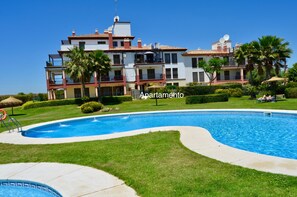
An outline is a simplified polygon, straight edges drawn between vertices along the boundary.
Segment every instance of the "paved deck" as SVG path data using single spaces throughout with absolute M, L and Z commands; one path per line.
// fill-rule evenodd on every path
M 5 132 L 0 134 L 0 142 L 4 143 L 19 144 L 50 144 L 65 143 L 86 141 L 99 140 L 103 140 L 130 136 L 152 132 L 161 131 L 173 131 L 171 130 L 179 131 L 181 135 L 181 143 L 189 149 L 195 152 L 214 159 L 231 164 L 262 171 L 293 176 L 297 176 L 297 160 L 271 156 L 246 151 L 234 148 L 223 144 L 213 139 L 209 132 L 204 128 L 188 126 L 173 126 L 169 127 L 160 127 L 137 130 L 126 132 L 95 136 L 63 138 L 31 138 L 22 136 L 20 133 L 11 133 Z M 241 111 L 282 112 L 297 113 L 296 111 L 274 110 L 245 110 L 247 109 Z M 240 111 L 240 110 L 229 110 L 232 111 Z M 208 112 L 213 110 L 204 110 Z M 188 111 L 196 111 L 194 110 L 185 110 Z M 149 113 L 147 112 L 139 112 L 142 113 Z M 225 109 L 221 111 L 226 111 Z
M 4 179 L 27 180 L 33 181 L 45 184 L 57 190 L 62 196 L 69 197 L 97 197 L 101 196 L 108 197 L 116 197 L 137 196 L 135 191 L 131 188 L 126 185 L 123 181 L 114 176 L 107 173 L 103 171 L 88 167 L 77 165 L 71 164 L 49 163 L 14 163 L 12 164 L 6 164 L 0 165 L 0 179 Z

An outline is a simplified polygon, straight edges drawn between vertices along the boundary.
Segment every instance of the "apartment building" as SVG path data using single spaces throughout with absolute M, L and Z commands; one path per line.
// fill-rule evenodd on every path
M 65 40 L 61 40 L 61 47 L 57 54 L 50 54 L 45 68 L 48 97 L 49 99 L 66 98 L 80 98 L 82 95 L 81 82 L 71 79 L 65 71 L 65 62 L 69 61 L 67 54 L 74 47 L 78 47 L 83 48 L 87 53 L 96 50 L 101 50 L 108 55 L 111 60 L 112 65 L 110 71 L 101 77 L 100 90 L 101 94 L 106 96 L 117 95 L 131 95 L 132 91 L 136 90 L 144 93 L 151 84 L 185 86 L 187 83 L 194 82 L 208 83 L 209 81 L 204 71 L 198 66 L 198 61 L 202 59 L 207 60 L 212 57 L 228 58 L 229 65 L 224 66 L 223 72 L 218 74 L 216 83 L 235 81 L 244 82 L 244 69 L 235 65 L 232 58 L 233 50 L 231 50 L 231 42 L 227 43 L 225 48 L 220 48 L 219 43 L 214 43 L 212 50 L 207 51 L 203 50 L 197 50 L 189 51 L 185 48 L 162 45 L 158 43 L 150 44 L 143 44 L 141 39 L 138 39 L 134 47 L 132 44 L 135 38 L 131 33 L 131 22 L 121 22 L 118 17 L 115 17 L 113 25 L 101 33 L 96 29 L 93 34 L 81 35 L 77 35 L 75 31 Z M 98 86 L 98 78 L 96 72 L 86 84 L 87 96 L 92 97 L 98 96 L 97 88 Z

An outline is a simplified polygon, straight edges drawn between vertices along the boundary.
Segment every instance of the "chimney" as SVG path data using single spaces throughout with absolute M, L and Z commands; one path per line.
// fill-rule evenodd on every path
M 113 39 L 112 32 L 110 31 L 107 32 L 108 34 L 109 47 L 110 49 L 113 48 Z
M 76 33 L 74 29 L 72 32 L 72 36 L 76 36 Z
M 129 49 L 130 47 L 130 40 L 127 38 L 125 38 L 124 41 L 124 47 L 125 49 Z
M 137 42 L 138 44 L 138 48 L 142 48 L 142 40 L 140 39 L 139 38 Z
M 104 30 L 104 34 L 108 34 L 110 32 L 107 30 L 108 29 Z
M 95 30 L 95 34 L 98 35 L 99 35 L 99 32 L 97 28 Z

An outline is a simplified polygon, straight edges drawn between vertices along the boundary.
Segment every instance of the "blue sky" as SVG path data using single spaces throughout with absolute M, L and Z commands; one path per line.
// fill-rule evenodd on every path
M 289 66 L 297 61 L 297 11 L 296 13 L 297 3 L 292 0 L 284 0 L 280 1 L 274 0 L 209 0 L 205 1 L 195 0 L 172 1 L 168 0 L 118 0 L 118 13 L 121 21 L 130 21 L 132 25 L 132 34 L 137 38 L 141 38 L 143 42 L 148 44 L 157 42 L 168 45 L 184 47 L 190 49 L 210 49 L 211 43 L 217 40 L 225 34 L 229 34 L 233 44 L 250 42 L 264 35 L 275 35 L 283 38 L 290 43 L 290 47 L 294 52 L 291 58 L 288 62 Z M 68 37 L 73 29 L 79 34 L 93 33 L 96 27 L 101 32 L 112 24 L 115 13 L 114 0 L 28 0 L 24 1 L 14 0 L 1 1 L 0 14 L 1 27 L 0 35 L 1 39 L 0 52 L 1 59 L 0 64 L 0 95 L 7 94 L 15 94 L 19 92 L 29 93 L 46 92 L 45 72 L 44 67 L 49 53 L 56 53 L 60 46 L 60 40 Z

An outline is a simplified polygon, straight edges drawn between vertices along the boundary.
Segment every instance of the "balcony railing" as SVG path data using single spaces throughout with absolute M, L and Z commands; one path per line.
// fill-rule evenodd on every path
M 113 77 L 107 76 L 102 76 L 101 79 L 102 82 L 110 82 L 123 81 L 123 76 L 121 75 L 119 76 L 111 76 Z
M 109 49 L 109 45 L 107 44 L 98 44 L 92 45 L 88 44 L 90 45 L 84 45 L 84 49 L 87 50 L 107 50 Z M 68 51 L 74 48 L 75 47 L 79 47 L 79 45 L 69 44 L 64 44 L 66 45 L 61 45 L 61 51 Z
M 152 75 L 144 75 L 146 74 L 139 75 L 139 79 L 142 80 L 162 80 L 163 78 L 163 74 L 161 73 L 156 73 L 155 75 L 151 74 Z

